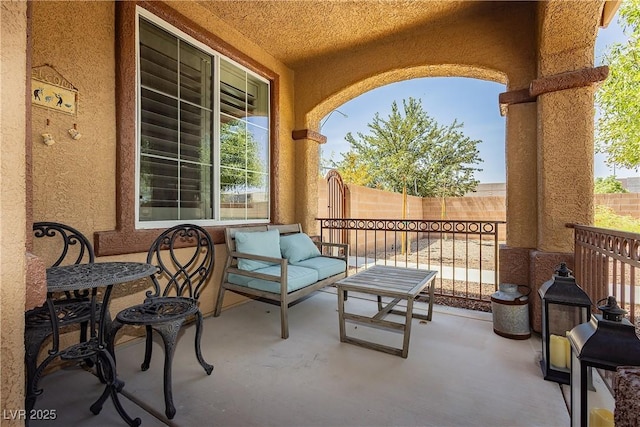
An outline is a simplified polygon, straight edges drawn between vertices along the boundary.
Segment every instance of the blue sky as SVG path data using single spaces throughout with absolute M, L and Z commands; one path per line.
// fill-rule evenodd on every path
M 344 104 L 321 121 L 322 126 L 321 133 L 327 137 L 327 143 L 321 146 L 323 158 L 339 161 L 342 153 L 347 152 L 350 147 L 344 138 L 347 132 L 369 134 L 367 124 L 371 122 L 377 111 L 383 119 L 388 118 L 393 100 L 401 107 L 402 100 L 411 97 L 422 99 L 423 109 L 441 125 L 449 125 L 456 119 L 463 124 L 462 132 L 472 139 L 482 141 L 478 146 L 483 162 L 478 166 L 484 170 L 475 175 L 483 183 L 505 182 L 505 118 L 500 115 L 498 103 L 498 94 L 507 90 L 504 85 L 487 81 L 464 78 L 422 78 L 396 83 L 372 90 Z M 626 38 L 617 22 L 617 15 L 607 28 L 600 29 L 596 45 L 596 64 L 600 65 L 601 58 L 605 48 L 615 42 L 624 42 Z M 614 174 L 613 170 L 604 164 L 605 155 L 596 155 L 594 171 L 596 177 L 602 177 Z M 637 172 L 618 168 L 615 172 L 618 177 L 638 176 Z

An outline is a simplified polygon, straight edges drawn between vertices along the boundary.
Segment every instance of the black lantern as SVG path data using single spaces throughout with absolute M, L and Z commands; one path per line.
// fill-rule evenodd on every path
M 561 263 L 552 278 L 541 286 L 538 292 L 542 302 L 542 358 L 540 362 L 544 379 L 564 384 L 570 384 L 570 347 L 567 335 L 574 327 L 589 320 L 591 305 L 591 301 L 587 294 L 579 287 L 565 263 Z
M 613 416 L 615 405 L 613 390 L 613 380 L 616 368 L 625 365 L 640 366 L 640 339 L 636 336 L 635 327 L 623 316 L 627 312 L 619 307 L 615 298 L 610 296 L 606 300 L 606 305 L 597 307 L 603 315 L 592 315 L 590 322 L 584 323 L 571 330 L 568 336 L 571 346 L 571 427 L 579 427 L 614 426 Z

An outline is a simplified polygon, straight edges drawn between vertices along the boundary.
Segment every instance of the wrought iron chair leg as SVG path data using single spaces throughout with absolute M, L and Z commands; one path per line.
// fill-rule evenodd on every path
M 145 355 L 143 363 L 141 365 L 141 370 L 144 371 L 148 370 L 152 354 L 153 343 L 152 332 L 152 327 L 146 324 L 146 332 L 145 351 Z
M 37 389 L 38 383 L 44 369 L 59 355 L 56 353 L 51 354 L 51 351 L 46 359 L 39 365 L 37 367 L 34 372 L 30 383 L 27 384 L 28 389 L 27 394 L 25 401 L 25 407 L 27 419 L 26 425 L 28 425 L 29 415 L 35 404 L 37 396 L 41 394 L 44 391 L 41 389 Z
M 106 365 L 98 369 L 104 372 L 108 372 L 105 389 L 102 394 L 95 403 L 91 405 L 90 409 L 93 414 L 96 415 L 100 413 L 104 403 L 109 396 L 111 398 L 116 409 L 119 414 L 126 422 L 130 427 L 138 427 L 141 423 L 141 419 L 139 418 L 132 419 L 127 413 L 119 401 L 118 392 L 118 387 L 121 389 L 124 384 L 122 381 L 118 380 L 115 374 L 115 361 L 108 350 L 100 350 L 97 356 L 97 366 Z
M 40 328 L 27 328 L 25 331 L 25 351 L 26 379 L 25 408 L 28 415 L 33 408 L 38 395 L 42 394 L 42 390 L 37 390 L 37 384 L 39 380 L 38 372 L 37 359 L 39 351 L 43 343 L 51 333 L 51 330 Z
M 195 350 L 197 359 L 208 375 L 210 375 L 214 369 L 213 365 L 208 364 L 204 359 L 201 352 L 201 337 L 203 328 L 202 325 L 203 318 L 201 312 L 198 310 L 196 314 L 196 327 L 195 346 Z
M 160 334 L 163 340 L 165 350 L 164 373 L 164 386 L 165 408 L 165 413 L 168 419 L 172 419 L 175 415 L 176 411 L 173 401 L 172 390 L 172 362 L 177 341 L 177 337 L 184 320 L 183 318 L 170 323 L 154 325 L 154 329 Z

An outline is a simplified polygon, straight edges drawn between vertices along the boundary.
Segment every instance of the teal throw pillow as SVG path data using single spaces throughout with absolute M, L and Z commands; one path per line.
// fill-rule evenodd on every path
M 317 247 L 308 235 L 301 233 L 292 234 L 280 237 L 280 248 L 283 258 L 287 258 L 292 264 L 314 257 L 320 256 L 321 254 Z
M 279 229 L 260 232 L 235 232 L 236 250 L 239 252 L 276 258 L 281 258 L 279 234 Z M 274 263 L 255 260 L 243 259 L 239 259 L 238 264 L 239 269 L 251 271 L 273 265 Z

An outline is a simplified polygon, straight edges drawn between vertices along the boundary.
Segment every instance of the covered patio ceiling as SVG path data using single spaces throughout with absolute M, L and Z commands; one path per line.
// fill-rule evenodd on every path
M 537 12 L 537 2 L 529 1 L 518 2 L 498 1 L 404 1 L 387 0 L 365 1 L 293 1 L 271 0 L 262 1 L 242 0 L 238 1 L 201 1 L 200 4 L 256 44 L 293 69 L 308 61 L 372 44 L 391 37 L 410 37 L 416 28 L 442 28 L 477 17 L 508 16 L 513 13 L 525 11 L 534 19 Z M 606 2 L 602 18 L 602 25 L 606 26 L 617 10 L 619 1 Z M 500 25 L 501 19 L 496 19 L 496 25 Z
M 296 64 L 308 59 L 368 44 L 387 37 L 391 34 L 406 31 L 419 26 L 439 26 L 472 14 L 486 13 L 497 7 L 506 7 L 500 2 L 402 1 L 325 1 L 321 2 L 297 1 L 245 1 L 202 1 L 204 6 L 255 43 L 273 54 L 277 59 L 294 68 Z M 529 4 L 517 7 L 533 7 Z

